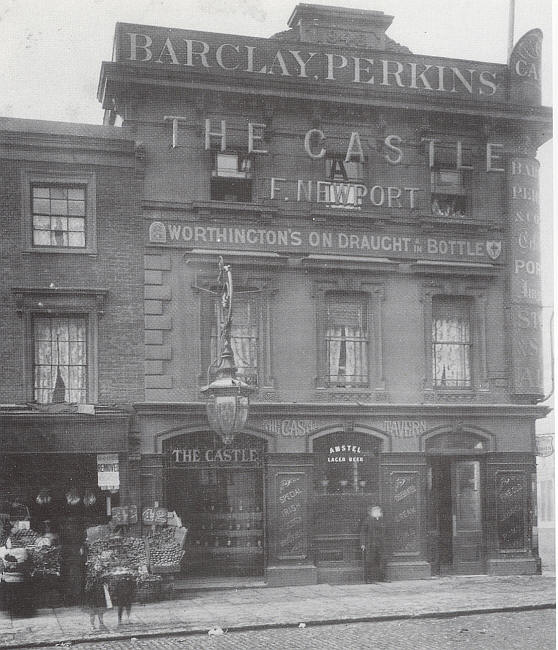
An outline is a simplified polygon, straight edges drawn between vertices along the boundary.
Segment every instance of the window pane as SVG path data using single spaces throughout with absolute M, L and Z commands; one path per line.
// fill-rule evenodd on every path
M 77 232 L 77 231 L 81 232 L 84 231 L 85 222 L 86 221 L 82 218 L 73 217 L 68 219 L 68 227 L 69 231 Z
M 50 230 L 50 216 L 35 216 L 33 219 L 33 225 L 35 229 L 42 230 Z
M 86 320 L 82 317 L 62 317 L 38 316 L 33 319 L 34 351 L 34 393 L 36 401 L 49 402 L 53 400 L 82 401 L 86 399 L 87 380 L 86 337 Z
M 238 170 L 238 156 L 235 154 L 217 154 L 217 167 L 218 171 L 223 172 L 231 171 L 236 173 Z
M 68 201 L 68 214 L 76 216 L 85 216 L 85 203 L 82 201 Z
M 41 231 L 37 230 L 33 232 L 33 244 L 37 246 L 47 246 L 51 244 L 51 235 L 50 231 Z
M 50 196 L 50 192 L 48 187 L 38 186 L 34 186 L 32 189 L 32 196 L 38 198 L 49 198 Z
M 52 199 L 66 199 L 67 197 L 67 189 L 59 186 L 52 186 L 50 189 L 50 195 Z
M 85 189 L 83 188 L 68 188 L 68 199 L 71 200 L 79 200 L 83 201 L 85 198 Z
M 68 206 L 67 201 L 63 200 L 51 200 L 51 213 L 55 215 L 67 215 L 68 211 Z
M 33 201 L 33 212 L 36 214 L 50 214 L 50 203 L 49 199 L 35 198 Z
M 68 246 L 73 247 L 85 247 L 85 234 L 82 232 L 71 232 L 68 236 Z

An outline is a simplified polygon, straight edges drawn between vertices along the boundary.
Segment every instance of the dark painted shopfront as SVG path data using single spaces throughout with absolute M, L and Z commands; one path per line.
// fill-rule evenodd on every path
M 60 576 L 49 584 L 65 602 L 81 602 L 84 565 L 83 549 L 87 527 L 109 522 L 112 507 L 120 504 L 121 491 L 117 485 L 111 490 L 103 490 L 99 485 L 99 454 L 111 453 L 119 460 L 118 467 L 119 476 L 125 483 L 127 475 L 127 443 L 130 418 L 128 413 L 105 408 L 103 413 L 79 415 L 73 405 L 56 405 L 53 410 L 46 406 L 33 409 L 3 408 L 0 413 L 3 447 L 0 456 L 0 513 L 13 525 L 26 527 L 40 536 L 47 534 L 55 535 L 61 548 Z
M 384 408 L 376 407 L 377 416 L 359 417 L 362 408 L 325 406 L 321 409 L 298 405 L 287 416 L 278 405 L 255 408 L 245 431 L 226 447 L 218 436 L 204 428 L 201 406 L 191 410 L 188 419 L 199 420 L 200 426 L 180 427 L 180 417 L 169 415 L 169 404 L 156 417 L 170 426 L 157 436 L 160 454 L 144 456 L 144 466 L 157 473 L 167 507 L 176 511 L 190 530 L 183 575 L 188 577 L 261 576 L 271 585 L 320 582 L 362 582 L 363 570 L 359 532 L 368 507 L 379 503 L 385 512 L 385 558 L 390 579 L 456 574 L 535 573 L 538 560 L 531 533 L 536 502 L 535 468 L 532 454 L 499 452 L 506 435 L 520 433 L 525 424 L 525 413 L 500 413 L 505 431 L 494 426 L 486 408 L 463 408 L 463 419 L 456 420 L 449 407 L 418 407 L 402 420 Z M 155 475 L 144 476 L 144 486 L 152 486 Z M 140 421 L 147 405 L 138 406 Z M 336 416 L 324 417 L 322 411 L 337 412 Z
M 295 8 L 286 30 L 267 39 L 125 24 L 117 25 L 113 61 L 103 63 L 99 93 L 107 124 L 131 125 L 142 147 L 145 374 L 143 400 L 135 404 L 139 467 L 132 498 L 143 508 L 157 504 L 176 510 L 189 530 L 183 573 L 187 576 L 263 576 L 269 584 L 363 581 L 363 565 L 358 533 L 368 505 L 384 507 L 386 572 L 391 580 L 452 573 L 536 573 L 539 559 L 533 529 L 535 507 L 535 421 L 545 415 L 542 364 L 540 233 L 537 148 L 551 137 L 551 111 L 540 105 L 540 30 L 532 30 L 518 42 L 507 65 L 417 56 L 385 34 L 393 18 L 382 13 L 302 4 Z M 211 379 L 212 362 L 219 356 L 217 260 L 233 265 L 234 291 L 231 343 L 239 376 L 255 388 L 247 425 L 229 445 L 211 432 L 199 390 Z

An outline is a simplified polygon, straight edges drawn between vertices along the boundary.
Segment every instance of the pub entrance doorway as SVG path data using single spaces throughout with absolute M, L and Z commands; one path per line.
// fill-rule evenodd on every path
M 429 552 L 432 572 L 439 575 L 454 574 L 474 575 L 485 573 L 484 540 L 482 505 L 482 466 L 480 458 L 470 457 L 449 457 L 443 456 L 430 456 L 428 469 L 429 475 L 428 485 L 429 491 Z
M 265 441 L 246 434 L 237 434 L 232 444 L 227 446 L 214 433 L 197 433 L 175 437 L 165 442 L 163 448 L 166 460 L 166 502 L 170 510 L 175 510 L 188 530 L 182 575 L 194 577 L 257 576 L 263 575 L 265 543 L 263 481 L 263 460 L 266 449 Z

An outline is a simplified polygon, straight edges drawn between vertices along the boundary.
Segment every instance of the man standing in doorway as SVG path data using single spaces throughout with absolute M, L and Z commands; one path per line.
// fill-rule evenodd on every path
M 367 513 L 361 523 L 360 530 L 360 547 L 363 554 L 366 582 L 375 582 L 384 580 L 384 564 L 383 555 L 384 533 L 383 513 L 381 507 L 377 505 L 373 505 L 368 508 Z

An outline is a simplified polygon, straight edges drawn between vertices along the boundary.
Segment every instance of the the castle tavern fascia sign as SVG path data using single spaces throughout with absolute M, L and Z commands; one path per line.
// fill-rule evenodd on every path
M 238 246 L 247 251 L 270 251 L 285 253 L 324 254 L 322 253 L 405 259 L 419 259 L 487 263 L 502 261 L 502 240 L 488 240 L 483 238 L 404 234 L 378 229 L 368 228 L 364 230 L 325 228 L 300 224 L 296 227 L 251 227 L 231 224 L 230 220 L 206 225 L 167 220 L 161 221 L 148 222 L 148 239 L 150 243 L 193 249 L 225 249 Z
M 445 59 L 332 45 L 279 42 L 275 40 L 119 23 L 116 32 L 113 61 L 135 65 L 181 70 L 189 78 L 204 77 L 225 78 L 229 81 L 235 78 L 276 79 L 298 85 L 347 85 L 367 91 L 382 92 L 393 92 L 497 102 L 505 102 L 507 65 Z

